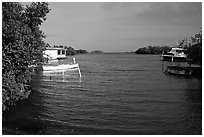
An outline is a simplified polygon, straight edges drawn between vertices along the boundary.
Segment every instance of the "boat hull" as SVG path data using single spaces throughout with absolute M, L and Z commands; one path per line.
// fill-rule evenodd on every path
M 77 69 L 79 68 L 79 65 L 77 64 L 64 64 L 56 66 L 43 65 L 42 67 L 44 71 L 62 71 L 69 70 L 72 69 L 70 70 Z
M 166 72 L 170 74 L 177 75 L 187 76 L 191 76 L 193 73 L 193 69 L 188 67 L 174 66 L 168 66 Z

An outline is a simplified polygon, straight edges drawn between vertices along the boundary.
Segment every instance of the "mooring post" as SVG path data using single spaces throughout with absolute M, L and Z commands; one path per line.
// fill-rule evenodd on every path
M 74 57 L 73 60 L 74 65 L 76 62 Z
M 172 58 L 172 63 L 174 60 L 173 59 L 173 55 Z
M 81 74 L 79 66 L 78 65 L 78 70 L 80 78 L 81 78 Z

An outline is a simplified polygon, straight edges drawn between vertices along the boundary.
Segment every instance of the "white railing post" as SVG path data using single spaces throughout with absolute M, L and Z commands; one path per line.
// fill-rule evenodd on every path
M 76 62 L 74 57 L 73 60 L 74 65 Z
M 81 78 L 81 74 L 80 69 L 78 64 L 78 70 L 80 78 Z

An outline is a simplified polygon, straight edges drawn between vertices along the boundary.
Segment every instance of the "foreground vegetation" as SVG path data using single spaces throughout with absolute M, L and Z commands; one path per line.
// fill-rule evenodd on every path
M 46 15 L 50 10 L 48 7 L 48 3 L 32 3 L 28 6 L 24 7 L 22 4 L 14 2 L 3 2 L 2 5 L 2 107 L 3 111 L 7 110 L 11 105 L 15 105 L 16 102 L 25 98 L 28 97 L 29 91 L 29 83 L 31 79 L 31 71 L 29 66 L 38 64 L 42 59 L 42 52 L 45 47 L 45 43 L 43 41 L 44 35 L 42 31 L 41 31 L 39 27 L 46 19 Z
M 202 43 L 198 43 L 194 45 L 187 48 L 187 55 L 189 59 L 190 59 L 192 64 L 197 64 L 201 66 L 202 66 Z

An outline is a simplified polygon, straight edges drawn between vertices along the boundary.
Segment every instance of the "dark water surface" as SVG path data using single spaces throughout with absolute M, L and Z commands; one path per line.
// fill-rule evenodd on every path
M 28 100 L 24 100 L 8 113 L 4 113 L 3 118 L 3 133 L 8 134 L 97 134 L 147 134 L 202 134 L 202 80 L 195 78 L 189 78 L 167 75 L 163 73 L 161 69 L 162 63 L 158 55 L 113 54 L 101 54 L 97 55 L 92 54 L 80 55 L 75 57 L 80 66 L 83 78 L 79 78 L 77 71 L 70 72 L 66 72 L 64 77 L 60 74 L 44 74 L 40 72 L 33 76 L 32 84 L 33 90 L 30 95 Z M 52 75 L 51 80 L 49 75 Z

